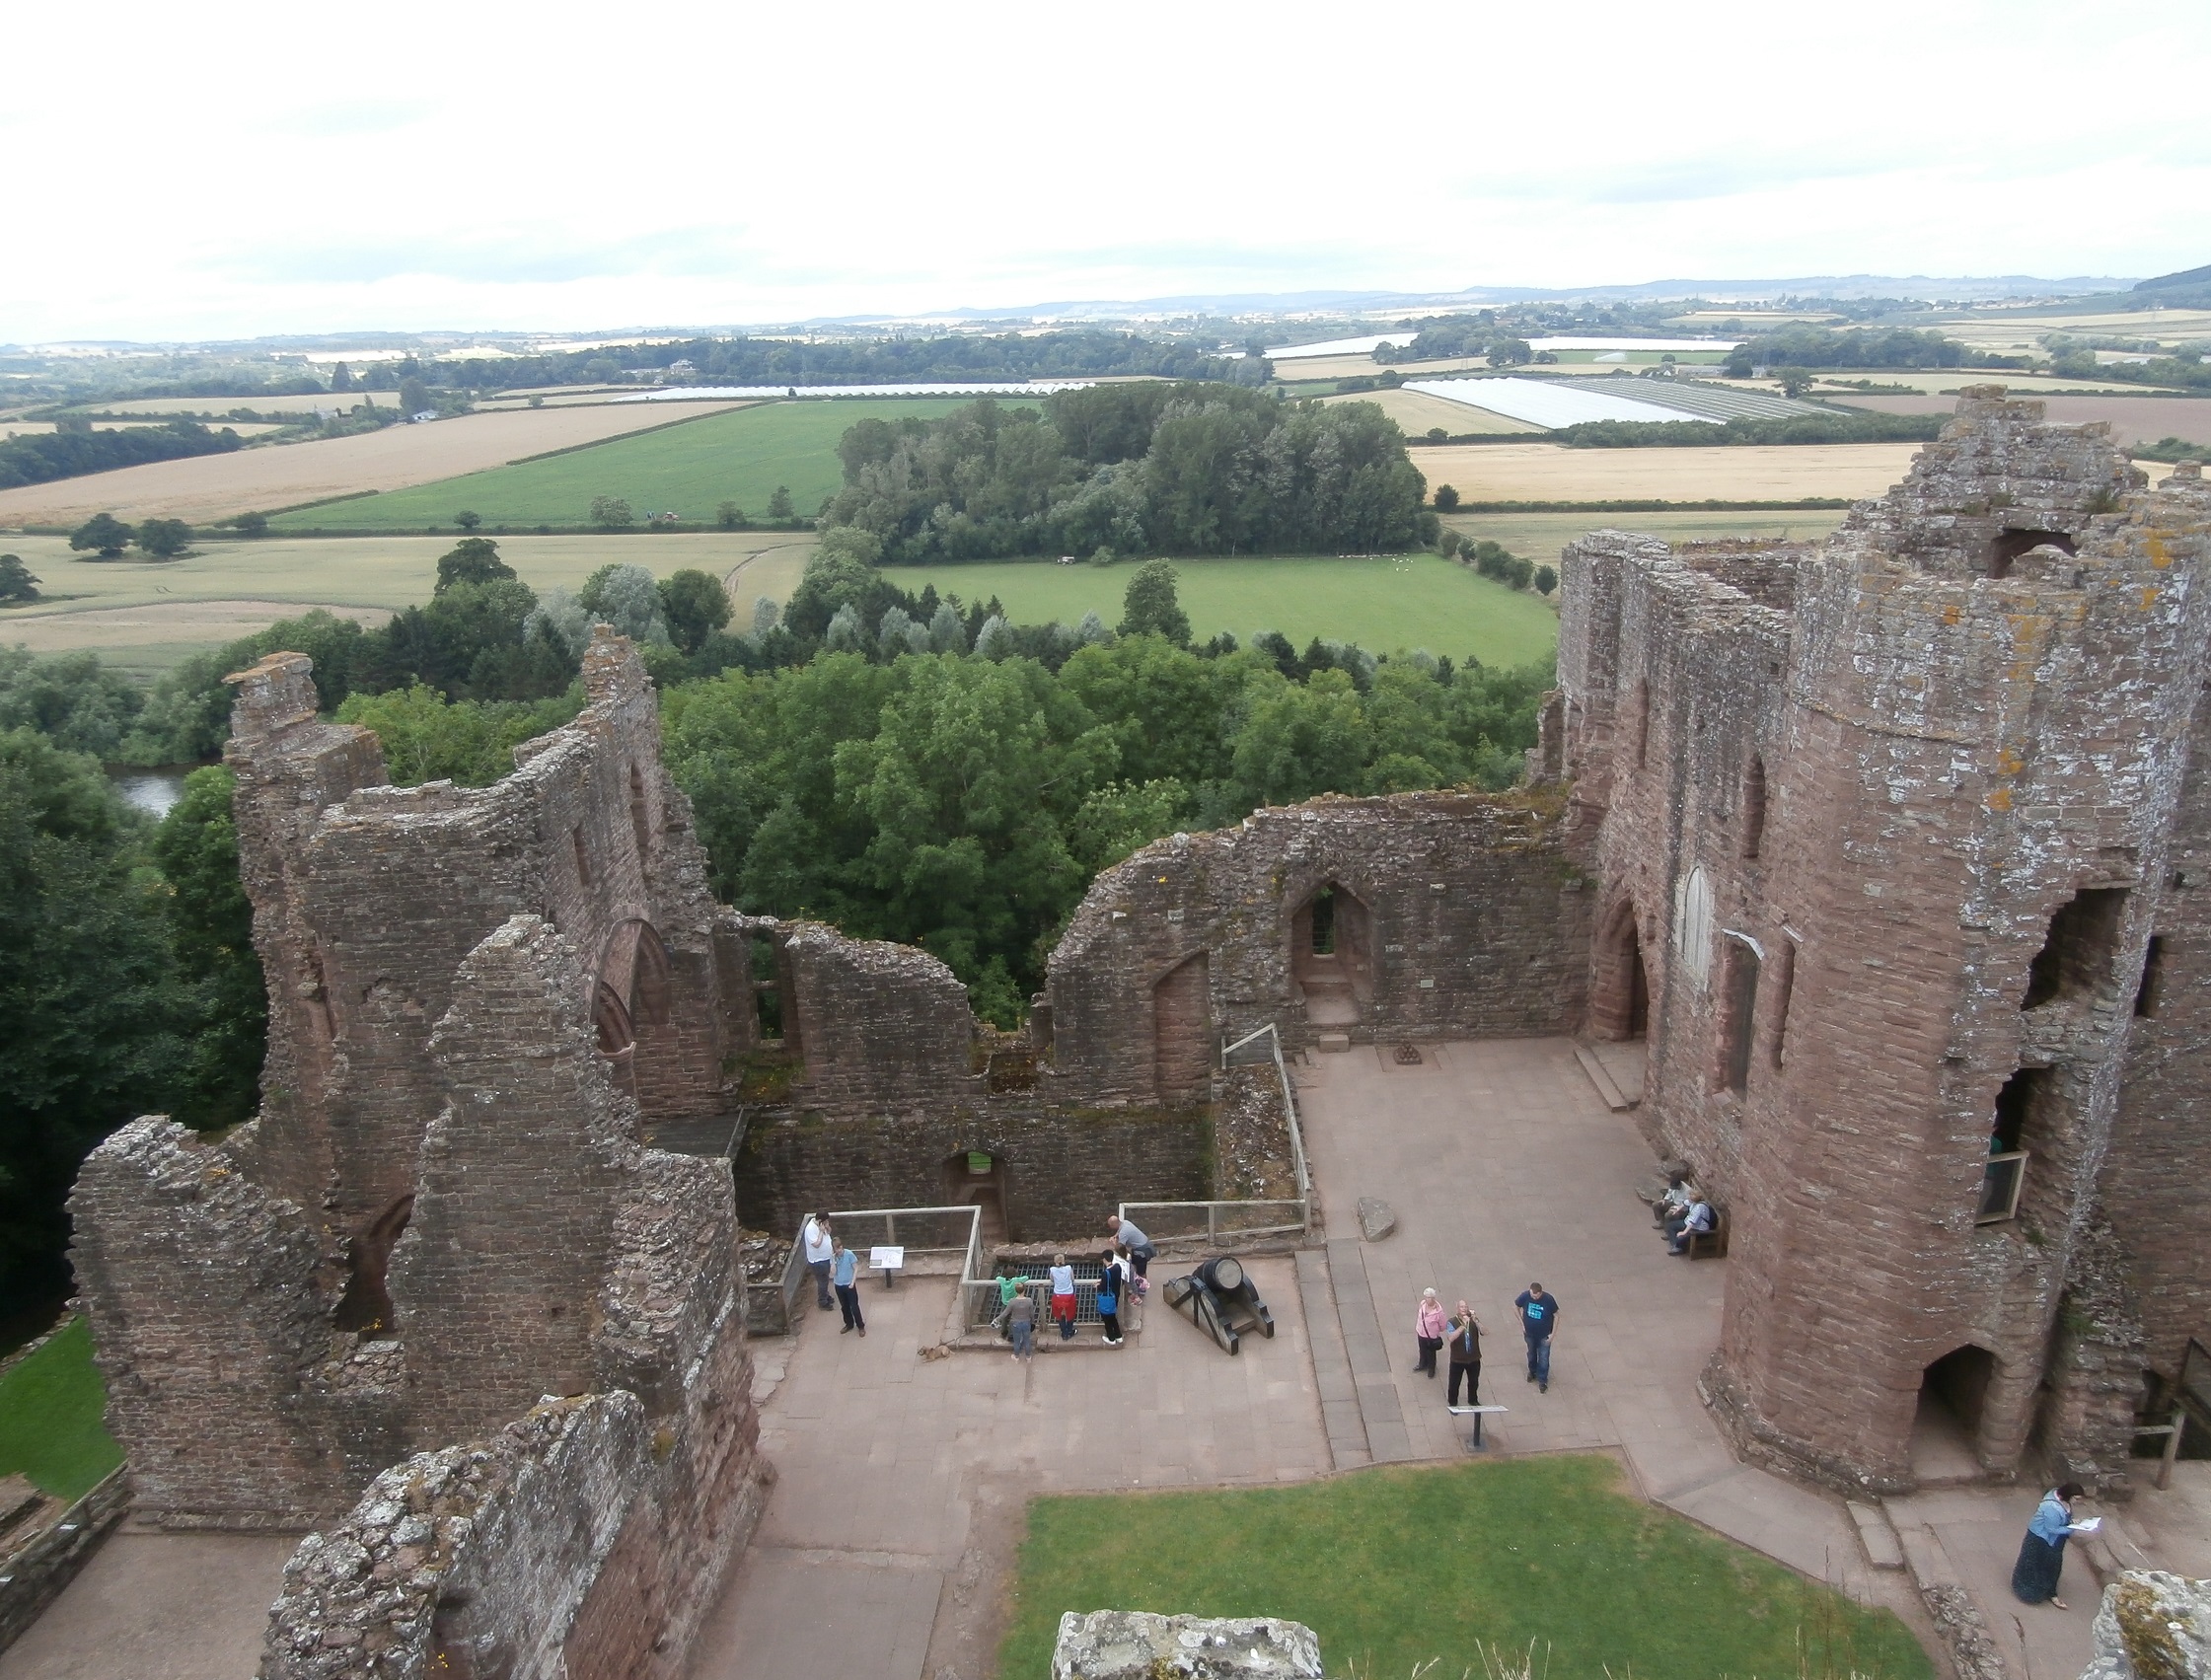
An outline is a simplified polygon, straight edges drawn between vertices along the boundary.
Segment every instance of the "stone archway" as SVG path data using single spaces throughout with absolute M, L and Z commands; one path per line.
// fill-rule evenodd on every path
M 1599 938 L 1590 1001 L 1590 1031 L 1595 1038 L 1619 1041 L 1645 1038 L 1649 1029 L 1650 987 L 1636 909 L 1632 899 L 1623 899 L 1608 919 Z
M 1363 900 L 1340 882 L 1331 880 L 1317 887 L 1291 915 L 1290 929 L 1291 980 L 1305 1006 L 1307 1024 L 1322 1026 L 1356 1025 L 1373 994 L 1371 910 Z
M 1182 1107 L 1210 1099 L 1215 1046 L 1211 1016 L 1209 957 L 1201 951 L 1176 966 L 1152 986 L 1152 1001 L 1155 1097 L 1163 1107 Z

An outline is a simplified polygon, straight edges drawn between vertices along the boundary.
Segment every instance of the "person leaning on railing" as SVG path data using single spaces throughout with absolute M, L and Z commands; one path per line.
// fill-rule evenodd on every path
M 1157 1255 L 1156 1247 L 1146 1235 L 1131 1221 L 1118 1215 L 1111 1215 L 1107 1221 L 1108 1229 L 1120 1247 L 1129 1256 L 1135 1293 L 1141 1297 L 1148 1292 L 1147 1275 L 1148 1263 Z

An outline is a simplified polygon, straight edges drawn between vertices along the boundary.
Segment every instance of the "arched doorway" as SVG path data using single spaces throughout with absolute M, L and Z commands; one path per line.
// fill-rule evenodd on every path
M 1634 903 L 1624 900 L 1608 922 L 1599 945 L 1597 968 L 1590 1002 L 1590 1024 L 1593 1037 L 1611 1040 L 1645 1039 L 1649 1029 L 1650 989 Z
M 1977 1481 L 1983 1477 L 1980 1448 L 1988 1391 L 1997 1374 L 1997 1362 L 1990 1351 L 1968 1343 L 1926 1366 L 1916 1407 L 1911 1441 L 1911 1462 L 1914 1476 L 1924 1485 Z
M 1367 904 L 1338 882 L 1329 882 L 1316 889 L 1293 913 L 1290 922 L 1290 971 L 1294 986 L 1304 1001 L 1307 1023 L 1320 1026 L 1344 1026 L 1359 1023 L 1363 1007 L 1372 996 L 1372 917 Z

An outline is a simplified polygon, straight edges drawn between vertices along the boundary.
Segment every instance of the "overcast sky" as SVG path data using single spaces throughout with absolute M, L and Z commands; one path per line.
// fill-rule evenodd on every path
M 0 142 L 11 161 L 0 210 L 0 342 L 373 329 L 601 329 L 1205 292 L 1576 284 L 1818 273 L 2146 275 L 2211 261 L 2211 39 L 2203 7 L 1864 0 L 1847 6 L 1531 4 L 1035 3 L 483 5 L 472 0 L 337 5 L 19 4 L 0 11 Z

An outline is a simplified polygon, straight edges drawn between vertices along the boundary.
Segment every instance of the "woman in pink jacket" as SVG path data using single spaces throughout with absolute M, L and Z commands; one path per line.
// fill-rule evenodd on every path
M 1437 1375 L 1437 1358 L 1445 1339 L 1446 1325 L 1445 1315 L 1436 1289 L 1431 1287 L 1425 1290 L 1416 1315 L 1416 1331 L 1419 1347 L 1419 1360 L 1415 1368 L 1416 1374 L 1426 1374 L 1433 1378 Z

